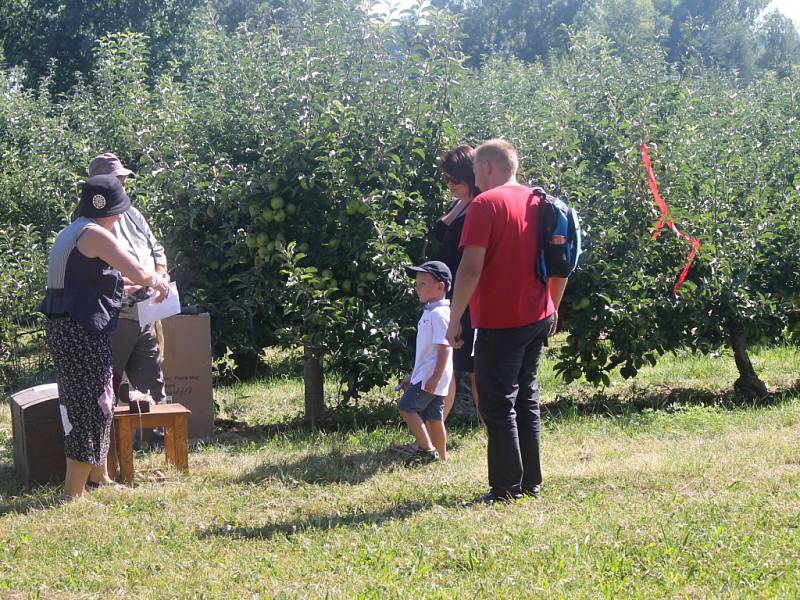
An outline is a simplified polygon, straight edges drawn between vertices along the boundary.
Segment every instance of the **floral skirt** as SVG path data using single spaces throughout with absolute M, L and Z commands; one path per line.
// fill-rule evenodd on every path
M 105 462 L 109 449 L 111 428 L 113 417 L 101 404 L 107 405 L 112 391 L 112 359 L 110 334 L 92 334 L 70 318 L 50 319 L 47 330 L 49 349 L 56 368 L 61 416 L 64 429 L 64 444 L 66 457 L 77 461 L 99 465 Z

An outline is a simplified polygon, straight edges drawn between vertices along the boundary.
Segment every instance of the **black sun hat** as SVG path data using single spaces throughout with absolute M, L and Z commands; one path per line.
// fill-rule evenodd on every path
M 445 283 L 446 289 L 450 289 L 452 282 L 452 275 L 450 270 L 446 264 L 440 261 L 428 261 L 418 266 L 414 266 L 406 267 L 406 272 L 408 276 L 415 277 L 416 273 L 423 272 L 428 273 L 438 281 Z
M 77 215 L 92 218 L 99 218 L 113 216 L 123 213 L 131 206 L 131 202 L 122 185 L 115 175 L 106 174 L 90 177 L 84 184 L 81 195 L 81 199 L 77 211 Z

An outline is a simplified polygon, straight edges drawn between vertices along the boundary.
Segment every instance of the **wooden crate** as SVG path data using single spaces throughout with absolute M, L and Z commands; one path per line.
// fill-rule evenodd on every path
M 63 439 L 64 435 L 58 399 L 58 389 L 55 382 L 29 388 L 13 394 L 10 399 L 14 445 L 14 464 L 18 479 L 27 486 L 52 482 L 63 482 L 65 475 L 65 459 Z

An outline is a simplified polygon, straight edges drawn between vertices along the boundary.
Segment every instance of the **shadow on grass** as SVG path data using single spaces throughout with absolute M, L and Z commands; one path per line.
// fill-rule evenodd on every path
M 776 406 L 800 394 L 800 380 L 791 385 L 776 389 L 767 396 L 759 399 L 745 398 L 738 396 L 731 390 L 712 390 L 700 388 L 664 387 L 633 388 L 617 393 L 609 393 L 605 391 L 595 391 L 584 388 L 567 395 L 559 395 L 553 400 L 542 405 L 543 415 L 552 420 L 577 416 L 625 416 L 649 410 L 670 412 L 677 406 L 695 406 L 716 407 L 731 411 L 747 408 Z
M 405 519 L 418 512 L 436 507 L 448 508 L 461 507 L 464 503 L 456 500 L 448 499 L 435 500 L 411 501 L 394 503 L 382 510 L 359 512 L 353 512 L 348 514 L 322 515 L 311 516 L 257 526 L 227 526 L 204 530 L 198 534 L 200 538 L 219 537 L 229 537 L 237 539 L 250 539 L 267 540 L 279 536 L 290 536 L 300 533 L 319 531 L 327 531 L 343 527 L 357 527 L 363 525 L 381 524 L 388 521 Z
M 253 440 L 273 438 L 279 436 L 308 434 L 316 432 L 329 433 L 349 433 L 361 431 L 369 432 L 395 426 L 406 429 L 397 410 L 396 404 L 393 400 L 384 402 L 373 402 L 367 405 L 332 407 L 328 409 L 326 418 L 312 425 L 301 416 L 294 417 L 275 423 L 254 425 L 246 422 L 230 419 L 215 419 L 216 435 L 203 442 L 224 446 L 236 446 Z M 452 417 L 447 422 L 448 430 L 456 434 L 471 429 L 472 423 L 462 418 Z
M 292 462 L 280 463 L 267 463 L 260 465 L 237 480 L 236 483 L 249 483 L 272 479 L 291 482 L 300 481 L 315 484 L 343 483 L 354 484 L 362 483 L 380 471 L 393 469 L 402 465 L 405 457 L 398 452 L 389 449 L 382 451 L 369 450 L 350 454 L 341 453 L 337 448 L 323 454 L 313 454 Z
M 268 480 L 276 480 L 290 483 L 300 481 L 313 484 L 322 484 L 339 483 L 356 484 L 364 482 L 382 471 L 393 470 L 406 467 L 404 462 L 408 455 L 402 453 L 396 448 L 388 448 L 381 450 L 371 449 L 353 453 L 344 453 L 336 447 L 325 452 L 320 452 L 306 456 L 296 461 L 276 463 L 264 463 L 237 479 L 234 483 L 250 483 Z M 448 451 L 454 451 L 462 444 L 457 436 L 448 442 Z
M 215 419 L 215 427 L 218 433 L 227 434 L 233 434 L 233 440 L 237 434 L 244 437 L 271 437 L 291 432 L 308 432 L 317 431 L 329 433 L 335 432 L 363 430 L 370 431 L 384 427 L 388 424 L 400 423 L 400 418 L 394 402 L 373 402 L 368 405 L 346 406 L 336 406 L 328 409 L 326 418 L 311 424 L 301 416 L 292 417 L 280 422 L 261 425 L 252 425 L 245 422 L 231 419 Z
M 0 517 L 10 513 L 25 514 L 37 510 L 41 510 L 60 505 L 60 487 L 53 485 L 47 485 L 30 488 L 23 486 L 16 478 L 14 466 L 6 464 L 0 464 Z

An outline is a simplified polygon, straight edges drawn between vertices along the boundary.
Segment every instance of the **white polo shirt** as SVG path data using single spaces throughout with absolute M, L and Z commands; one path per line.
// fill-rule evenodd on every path
M 450 319 L 450 302 L 447 298 L 438 301 L 427 303 L 418 324 L 416 340 L 416 351 L 415 362 L 410 381 L 411 384 L 419 383 L 423 386 L 433 373 L 435 369 L 437 357 L 437 345 L 449 346 L 446 335 Z M 453 372 L 452 356 L 448 361 L 434 393 L 438 396 L 445 396 L 449 388 Z

